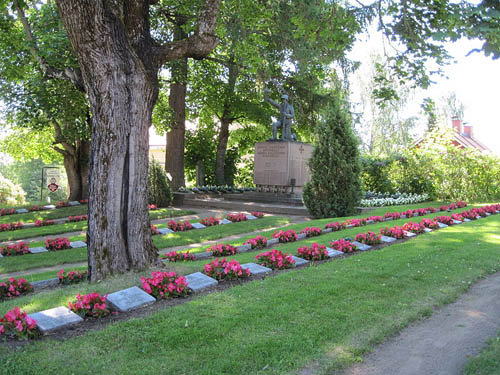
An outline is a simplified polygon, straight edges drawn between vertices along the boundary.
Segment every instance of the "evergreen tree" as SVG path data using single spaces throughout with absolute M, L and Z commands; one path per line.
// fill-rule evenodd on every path
M 148 172 L 148 192 L 149 196 L 148 203 L 156 205 L 158 207 L 167 207 L 171 205 L 173 199 L 171 189 L 167 177 L 166 173 L 164 169 L 155 159 L 151 159 L 150 162 Z
M 358 142 L 352 130 L 352 118 L 341 97 L 337 96 L 329 104 L 322 119 L 317 126 L 315 132 L 316 144 L 309 165 L 311 173 L 311 180 L 304 186 L 303 195 L 304 203 L 311 215 L 316 218 L 344 216 L 353 214 L 361 196 L 359 175 L 361 170 L 358 146 Z

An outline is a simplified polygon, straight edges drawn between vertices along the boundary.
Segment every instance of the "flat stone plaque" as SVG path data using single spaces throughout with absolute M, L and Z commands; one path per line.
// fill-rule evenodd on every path
M 470 222 L 471 220 L 467 218 L 463 218 L 463 221 L 466 222 Z
M 374 223 L 374 220 L 370 220 L 372 219 L 368 220 L 367 219 L 366 224 L 370 224 Z
M 186 278 L 187 284 L 190 289 L 195 292 L 211 287 L 218 285 L 218 281 L 200 272 L 196 272 L 185 276 Z
M 54 205 L 45 205 L 47 206 L 43 206 L 42 209 L 47 210 L 52 210 L 56 208 L 56 206 Z
M 0 254 L 0 258 L 3 258 L 3 256 L 4 255 Z
M 32 287 L 36 290 L 38 290 L 46 288 L 54 287 L 59 285 L 59 278 L 53 278 L 49 279 L 31 282 Z
M 191 254 L 194 255 L 195 259 L 207 259 L 211 257 L 212 256 L 210 252 L 201 252 L 197 253 Z
M 80 205 L 80 202 L 76 201 L 69 201 L 68 204 L 70 206 L 76 206 Z
M 32 221 L 31 223 L 24 223 L 23 226 L 24 228 L 28 228 L 35 227 L 35 225 Z
M 224 218 L 224 220 L 223 218 L 220 222 L 220 224 L 229 224 L 233 223 L 229 220 Z
M 304 233 L 300 233 L 298 234 L 297 235 L 297 240 L 301 240 L 306 238 L 308 236 Z
M 250 214 L 248 215 L 246 215 L 247 220 L 254 220 L 259 219 L 255 216 Z
M 44 252 L 48 252 L 48 250 L 44 247 L 34 247 L 29 249 L 32 254 L 42 253 Z
M 477 217 L 476 215 L 476 219 L 482 219 L 482 216 L 478 215 Z
M 295 262 L 295 266 L 297 267 L 302 266 L 309 263 L 309 261 L 299 257 L 293 256 L 292 257 Z
M 439 228 L 445 228 L 449 226 L 443 223 L 438 222 Z
M 485 216 L 490 216 L 492 214 L 488 212 L 484 213 L 487 215 Z
M 206 227 L 206 226 L 200 223 L 193 223 L 192 226 L 194 229 L 202 229 Z
M 324 228 L 326 229 L 322 229 L 321 233 L 324 234 L 332 232 L 332 228 Z
M 404 231 L 405 235 L 408 237 L 415 237 L 416 235 L 415 233 L 407 231 Z
M 251 250 L 252 249 L 251 244 L 245 244 L 247 245 L 242 245 L 237 247 L 237 251 L 241 253 L 243 252 L 247 252 Z
M 109 294 L 107 299 L 107 303 L 112 309 L 117 311 L 124 312 L 132 310 L 155 302 L 156 300 L 155 298 L 136 286 L 113 293 Z
M 424 228 L 424 232 L 427 233 L 432 232 L 432 229 L 428 228 Z
M 389 218 L 385 218 L 384 221 L 391 221 L 394 219 L 391 217 L 387 217 Z
M 382 242 L 391 243 L 391 242 L 395 242 L 396 240 L 397 239 L 392 237 L 386 236 L 381 236 L 381 238 Z
M 277 238 L 270 238 L 272 239 L 268 239 L 267 244 L 268 247 L 275 245 L 279 243 L 279 239 Z
M 350 225 L 346 225 L 346 229 L 353 228 L 354 226 L 354 224 L 348 224 Z
M 26 209 L 17 209 L 14 211 L 18 214 L 22 214 L 30 212 Z
M 453 223 L 456 224 L 462 224 L 462 221 L 457 220 L 453 220 Z
M 174 231 L 168 228 L 159 228 L 157 229 L 160 234 L 163 235 L 167 234 L 174 233 Z
M 326 248 L 329 257 L 335 257 L 345 254 L 342 252 L 328 247 Z
M 405 219 L 406 217 L 406 215 L 402 215 L 401 214 L 400 219 Z
M 55 308 L 31 314 L 27 315 L 36 320 L 38 327 L 42 333 L 46 333 L 66 326 L 79 323 L 83 321 L 81 317 L 70 310 L 64 306 L 60 306 Z
M 75 242 L 70 242 L 70 246 L 73 248 L 78 248 L 87 247 L 87 244 L 85 242 L 81 241 L 73 241 Z
M 272 269 L 259 265 L 255 263 L 245 263 L 247 264 L 243 264 L 240 266 L 244 269 L 249 269 L 251 273 L 255 275 L 260 274 L 272 272 Z
M 359 251 L 365 251 L 371 249 L 372 246 L 358 242 L 359 241 L 353 241 L 352 243 L 357 247 Z

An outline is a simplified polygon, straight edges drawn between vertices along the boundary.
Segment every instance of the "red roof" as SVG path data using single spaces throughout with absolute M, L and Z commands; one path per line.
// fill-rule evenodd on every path
M 453 139 L 453 143 L 457 146 L 461 146 L 464 148 L 469 147 L 474 148 L 483 153 L 491 153 L 492 151 L 487 147 L 483 144 L 474 138 L 465 136 L 458 133 L 455 129 Z M 413 143 L 412 147 L 418 147 L 421 142 L 425 139 L 422 137 Z

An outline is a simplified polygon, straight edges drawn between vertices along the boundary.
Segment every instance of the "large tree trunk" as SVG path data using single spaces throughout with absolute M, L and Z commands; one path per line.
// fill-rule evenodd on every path
M 188 64 L 187 58 L 176 60 L 172 65 L 172 83 L 170 88 L 169 105 L 175 115 L 170 125 L 170 129 L 167 134 L 166 162 L 165 166 L 167 172 L 172 176 L 171 186 L 174 191 L 180 187 L 185 185 L 184 162 L 185 136 L 185 125 L 187 80 Z M 181 35 L 186 35 L 181 31 Z
M 57 0 L 58 9 L 65 26 L 71 45 L 77 56 L 92 112 L 92 123 L 89 192 L 88 251 L 89 275 L 91 281 L 97 281 L 107 276 L 133 269 L 140 270 L 159 263 L 156 249 L 152 241 L 147 204 L 148 200 L 147 184 L 149 139 L 148 132 L 152 122 L 152 111 L 158 95 L 158 82 L 157 73 L 161 65 L 168 61 L 184 57 L 202 58 L 216 46 L 215 27 L 220 0 L 206 0 L 200 14 L 197 30 L 185 40 L 162 46 L 151 39 L 149 21 L 150 0 Z
M 229 61 L 228 82 L 225 91 L 225 96 L 222 115 L 220 117 L 220 125 L 216 155 L 216 167 L 215 176 L 217 185 L 225 185 L 225 158 L 229 136 L 229 125 L 236 119 L 234 114 L 231 110 L 231 105 L 232 97 L 234 94 L 236 82 L 239 73 L 239 69 L 234 63 L 233 53 L 231 55 Z
M 68 199 L 71 201 L 77 201 L 89 198 L 88 197 L 89 159 L 90 154 L 89 141 L 79 141 L 77 145 L 71 151 L 67 150 L 63 155 L 63 161 L 66 173 L 68 179 L 69 195 Z
M 145 65 L 146 57 L 140 58 L 129 42 L 124 25 L 114 12 L 120 12 L 105 1 L 59 1 L 60 12 L 73 47 L 78 57 L 93 115 L 91 142 L 88 237 L 89 276 L 91 281 L 97 281 L 108 275 L 125 272 L 131 269 L 144 269 L 157 262 L 157 250 L 152 241 L 147 205 L 148 138 L 148 131 L 151 124 L 152 112 L 158 93 L 158 80 L 151 61 L 150 67 Z M 133 14 L 133 9 L 126 9 L 128 17 L 141 17 L 145 14 Z M 143 53 L 147 54 L 148 40 L 136 41 L 144 47 Z

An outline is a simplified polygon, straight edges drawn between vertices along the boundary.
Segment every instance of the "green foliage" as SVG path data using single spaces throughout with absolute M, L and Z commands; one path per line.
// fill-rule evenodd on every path
M 148 182 L 149 204 L 153 204 L 159 207 L 167 207 L 171 205 L 173 198 L 170 186 L 167 177 L 165 170 L 162 167 L 155 159 L 151 159 L 149 166 L 148 175 Z
M 322 120 L 316 128 L 316 144 L 309 165 L 311 173 L 311 180 L 304 186 L 303 195 L 304 204 L 314 218 L 344 216 L 354 213 L 361 196 L 359 175 L 361 170 L 358 149 L 358 142 L 351 129 L 351 117 L 340 98 L 338 97 L 331 101 Z
M 470 148 L 463 149 L 455 146 L 452 142 L 453 129 L 435 130 L 427 134 L 423 142 L 417 148 L 407 151 L 399 162 L 395 162 L 390 166 L 389 177 L 395 187 L 402 192 L 415 193 L 428 193 L 432 198 L 443 199 L 473 201 L 500 198 L 500 159 L 496 156 L 484 154 Z
M 362 188 L 365 191 L 389 193 L 395 193 L 395 190 L 389 178 L 389 166 L 400 157 L 380 158 L 366 155 L 361 158 L 362 171 L 360 175 Z
M 20 205 L 25 203 L 25 197 L 26 193 L 23 190 L 21 186 L 14 183 L 0 174 L 0 205 L 9 205 L 13 206 Z

